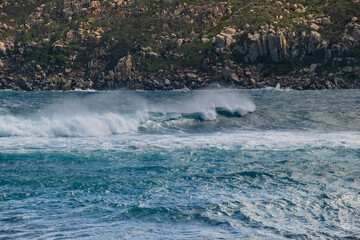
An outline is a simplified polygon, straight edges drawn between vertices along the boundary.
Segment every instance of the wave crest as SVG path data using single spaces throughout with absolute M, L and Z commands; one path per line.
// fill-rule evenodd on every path
M 121 95 L 102 93 L 96 97 L 69 99 L 64 98 L 55 104 L 47 105 L 41 109 L 37 109 L 37 106 L 33 106 L 32 113 L 22 113 L 15 115 L 7 114 L 0 117 L 0 137 L 17 136 L 67 137 L 88 137 L 103 136 L 117 134 L 134 133 L 138 131 L 147 131 L 152 132 L 165 131 L 168 129 L 186 128 L 185 123 L 192 127 L 199 122 L 217 120 L 219 115 L 227 117 L 240 117 L 246 115 L 247 113 L 255 111 L 255 104 L 248 98 L 236 92 L 228 90 L 215 90 L 213 91 L 200 91 L 196 92 L 190 96 L 183 95 L 179 98 L 172 98 L 164 99 L 159 103 L 142 98 L 134 93 L 121 93 Z M 201 123 L 199 123 L 197 127 L 201 127 Z M 183 121 L 187 119 L 191 121 Z
M 32 136 L 55 137 L 83 137 L 102 136 L 116 134 L 120 134 L 132 132 L 136 132 L 140 124 L 136 118 L 126 118 L 118 114 L 110 113 L 104 113 L 106 114 L 81 115 L 77 115 L 69 117 L 60 116 L 44 117 L 46 116 L 36 119 L 26 119 L 10 116 L 0 117 L 0 136 Z

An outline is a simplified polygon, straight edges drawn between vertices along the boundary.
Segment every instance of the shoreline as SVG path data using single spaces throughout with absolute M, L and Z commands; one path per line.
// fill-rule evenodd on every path
M 76 71 L 66 74 L 60 73 L 41 78 L 33 73 L 28 76 L 24 74 L 12 74 L 6 77 L 0 76 L 0 90 L 35 91 L 66 91 L 79 89 L 84 90 L 88 89 L 95 90 L 117 90 L 121 89 L 132 90 L 157 91 L 170 90 L 180 90 L 184 89 L 193 90 L 208 88 L 260 89 L 268 87 L 276 88 L 279 85 L 282 89 L 305 90 L 346 89 L 360 89 L 360 70 L 350 75 L 338 74 L 330 74 L 326 76 L 320 76 L 315 74 L 299 76 L 286 75 L 280 76 L 269 76 L 265 77 L 255 67 L 251 69 L 238 67 L 234 69 L 223 70 L 223 68 L 215 69 L 215 71 L 209 72 L 189 69 L 170 71 L 144 72 L 132 71 L 124 78 L 104 76 L 100 76 L 96 78 L 84 77 L 84 72 Z

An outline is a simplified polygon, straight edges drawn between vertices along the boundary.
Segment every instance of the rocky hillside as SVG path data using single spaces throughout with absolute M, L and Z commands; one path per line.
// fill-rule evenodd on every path
M 115 0 L 94 1 L 90 0 L 2 0 L 0 7 L 0 89 L 35 90 L 67 90 L 79 88 L 110 89 L 124 88 L 153 90 L 158 89 L 199 88 L 214 84 L 244 88 L 252 88 L 279 85 L 296 89 L 319 89 L 360 88 L 360 0 L 231 0 L 224 2 L 209 0 Z

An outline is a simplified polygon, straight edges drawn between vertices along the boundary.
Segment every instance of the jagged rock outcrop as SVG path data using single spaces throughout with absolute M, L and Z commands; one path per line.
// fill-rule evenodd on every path
M 153 52 L 151 47 L 142 47 L 140 53 L 139 53 L 141 57 L 143 57 L 147 58 L 151 60 L 156 60 L 161 56 L 157 53 Z
M 64 0 L 63 3 L 63 10 L 62 10 L 64 18 L 69 21 L 72 21 L 73 16 L 75 16 L 81 12 L 83 10 L 87 10 L 85 9 L 87 8 L 83 9 L 84 5 L 88 5 L 90 4 L 90 0 Z
M 360 24 L 358 23 L 358 19 L 357 17 L 353 17 L 351 20 L 351 22 L 346 25 L 344 33 L 345 33 L 343 39 L 346 42 L 350 43 L 351 45 L 355 45 L 360 44 Z
M 315 31 L 311 31 L 308 35 L 304 30 L 298 37 L 295 32 L 289 32 L 284 29 L 279 29 L 275 30 L 274 26 L 266 24 L 253 34 L 249 33 L 245 33 L 242 31 L 245 36 L 240 36 L 240 40 L 236 42 L 235 50 L 241 57 L 244 62 L 255 62 L 260 59 L 270 60 L 273 62 L 277 62 L 284 59 L 289 58 L 303 57 L 320 49 L 326 47 L 326 43 L 322 42 L 321 34 Z
M 214 45 L 215 43 L 216 52 L 224 52 L 224 51 L 229 49 L 232 44 L 236 42 L 234 38 L 233 37 L 236 33 L 236 29 L 228 27 L 227 26 L 221 33 L 216 35 L 213 40 Z
M 133 56 L 129 55 L 122 58 L 120 58 L 117 64 L 114 69 L 115 79 L 115 81 L 119 87 L 121 82 L 124 83 L 132 79 L 132 57 Z
M 276 62 L 290 56 L 289 51 L 290 47 L 286 38 L 285 35 L 286 34 L 284 29 L 275 30 L 272 25 L 264 25 L 256 32 L 254 34 L 248 33 L 246 37 L 238 42 L 235 50 L 242 57 L 245 62 L 254 62 L 261 58 L 267 58 L 274 62 Z M 293 52 L 295 51 L 293 48 Z

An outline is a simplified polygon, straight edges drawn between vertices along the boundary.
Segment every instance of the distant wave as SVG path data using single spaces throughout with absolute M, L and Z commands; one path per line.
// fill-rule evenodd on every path
M 175 129 L 179 126 L 183 126 L 192 122 L 213 121 L 218 119 L 219 116 L 228 117 L 241 117 L 251 112 L 254 112 L 256 108 L 255 104 L 247 97 L 233 91 L 221 90 L 216 91 L 199 91 L 194 95 L 187 99 L 181 99 L 171 102 L 151 103 L 134 95 L 128 94 L 125 98 L 130 100 L 125 109 L 118 109 L 116 104 L 112 103 L 113 99 L 102 99 L 98 96 L 84 99 L 77 98 L 73 99 L 65 99 L 59 102 L 35 111 L 36 112 L 29 115 L 19 114 L 15 115 L 8 114 L 0 116 L 0 137 L 19 136 L 67 137 L 90 137 L 129 133 L 134 133 L 140 130 L 145 131 L 155 132 L 168 127 Z

